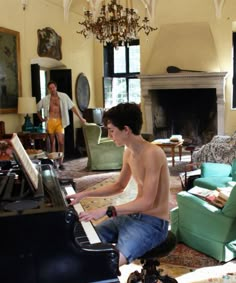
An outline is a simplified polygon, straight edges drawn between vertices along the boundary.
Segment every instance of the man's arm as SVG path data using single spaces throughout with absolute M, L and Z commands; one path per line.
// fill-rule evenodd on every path
M 156 148 L 152 147 L 152 149 L 147 152 L 147 150 L 143 156 L 143 164 L 139 167 L 143 170 L 142 184 L 137 184 L 143 188 L 139 188 L 138 191 L 137 197 L 133 200 L 124 204 L 114 206 L 118 215 L 121 215 L 142 212 L 140 213 L 145 212 L 150 210 L 154 207 L 154 203 L 158 193 L 158 185 L 160 181 L 161 170 L 164 162 L 166 162 L 166 158 L 164 153 L 161 149 L 159 150 Z M 96 220 L 102 217 L 106 214 L 107 207 L 102 207 L 96 209 L 80 213 L 79 217 L 80 221 L 87 221 Z M 125 162 L 122 169 L 125 168 L 131 177 L 131 172 L 128 162 L 123 161 Z M 125 174 L 121 180 L 125 181 L 126 187 L 128 183 Z M 105 193 L 104 189 L 109 189 L 107 186 L 101 189 L 101 192 Z M 87 195 L 85 196 L 98 196 L 98 194 Z M 100 190 L 100 188 L 97 192 L 97 194 Z M 105 195 L 100 196 L 106 196 Z
M 47 119 L 42 117 L 41 112 L 42 107 L 43 109 L 43 104 L 41 99 L 37 104 L 37 115 L 40 121 L 43 122 L 47 120 Z
M 47 121 L 47 119 L 42 117 L 41 113 L 39 112 L 41 111 L 37 112 L 37 116 L 38 116 L 40 121 L 43 122 Z
M 66 198 L 68 199 L 72 199 L 71 204 L 72 205 L 76 204 L 77 203 L 81 200 L 88 197 L 106 197 L 115 195 L 123 192 L 127 185 L 129 181 L 131 176 L 131 172 L 128 164 L 124 162 L 125 158 L 123 158 L 123 164 L 122 169 L 118 178 L 116 182 L 102 187 L 97 190 L 85 190 L 76 194 L 67 196 Z
M 86 121 L 81 115 L 75 106 L 74 105 L 71 109 L 74 114 L 78 117 L 82 124 L 86 123 Z

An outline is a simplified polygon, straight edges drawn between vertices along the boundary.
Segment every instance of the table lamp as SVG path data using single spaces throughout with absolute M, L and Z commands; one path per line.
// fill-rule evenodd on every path
M 36 98 L 34 97 L 19 97 L 18 100 L 18 114 L 26 114 L 25 118 L 25 122 L 22 127 L 22 131 L 32 131 L 34 126 L 33 125 L 30 119 L 29 113 L 30 114 L 37 113 Z

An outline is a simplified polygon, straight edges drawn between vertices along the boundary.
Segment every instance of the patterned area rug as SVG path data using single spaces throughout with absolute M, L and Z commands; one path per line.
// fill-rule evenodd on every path
M 161 261 L 163 263 L 175 265 L 176 264 L 190 268 L 191 270 L 196 268 L 208 266 L 219 265 L 218 261 L 199 252 L 194 250 L 189 247 L 185 245 L 180 243 L 171 254 L 166 257 L 162 258 Z M 112 205 L 118 205 L 131 200 L 135 198 L 136 194 L 136 188 L 135 184 L 133 180 L 131 180 L 128 185 L 124 193 L 120 195 L 104 198 L 91 198 L 80 201 L 85 210 L 89 210 L 95 207 L 100 207 Z M 179 178 L 175 176 L 171 176 L 171 192 L 169 204 L 169 211 L 176 206 L 176 194 L 181 190 Z M 119 173 L 113 173 L 113 176 L 97 184 L 88 187 L 90 190 L 94 190 L 98 189 L 103 186 L 115 181 Z M 77 188 L 81 186 L 77 183 Z M 98 222 L 94 221 L 95 226 Z
M 161 268 L 171 276 L 180 278 L 179 282 L 211 282 L 209 281 L 195 281 L 195 279 L 189 279 L 189 273 L 192 273 L 195 269 L 200 268 L 214 266 L 220 267 L 220 263 L 214 259 L 192 249 L 191 248 L 180 243 L 170 255 L 161 259 Z M 82 158 L 70 161 L 64 163 L 66 170 L 64 171 L 58 171 L 58 176 L 61 178 L 73 178 L 76 183 L 76 190 L 79 191 L 86 189 L 94 190 L 111 182 L 114 182 L 118 176 L 119 171 L 88 171 L 86 167 L 87 163 L 87 158 Z M 106 198 L 92 198 L 82 201 L 82 204 L 85 210 L 95 207 L 107 206 L 112 203 L 116 205 L 134 198 L 136 194 L 136 188 L 133 180 L 131 180 L 125 193 L 117 196 Z M 169 210 L 176 206 L 176 194 L 182 190 L 180 180 L 178 176 L 181 171 L 182 173 L 187 162 L 178 162 L 174 168 L 170 166 L 171 182 L 171 196 L 169 204 Z M 130 273 L 136 270 L 140 271 L 141 267 L 139 261 L 121 267 L 121 273 L 120 282 L 125 283 Z M 185 273 L 187 277 L 181 279 Z M 211 281 L 214 282 L 222 282 L 220 281 Z M 94 222 L 95 226 L 98 222 Z M 183 281 L 185 280 L 191 280 L 189 281 Z

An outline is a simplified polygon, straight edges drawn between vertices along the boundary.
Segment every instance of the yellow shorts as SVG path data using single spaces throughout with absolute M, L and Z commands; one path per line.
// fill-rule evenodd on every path
M 47 130 L 48 134 L 51 134 L 60 133 L 64 134 L 64 128 L 62 126 L 62 120 L 59 118 L 49 118 L 47 122 Z

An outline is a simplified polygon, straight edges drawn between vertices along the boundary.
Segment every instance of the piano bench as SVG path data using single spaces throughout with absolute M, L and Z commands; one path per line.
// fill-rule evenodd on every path
M 140 282 L 149 283 L 155 283 L 159 282 L 168 283 L 177 283 L 177 282 L 174 278 L 170 277 L 167 275 L 162 275 L 162 270 L 156 268 L 161 264 L 158 260 L 158 258 L 164 257 L 166 256 L 175 248 L 176 244 L 176 238 L 174 234 L 170 231 L 168 233 L 167 239 L 162 243 L 158 246 L 149 251 L 139 258 L 141 262 L 142 266 L 142 268 L 141 272 L 136 271 L 131 273 L 128 278 L 127 283 L 136 283 Z

